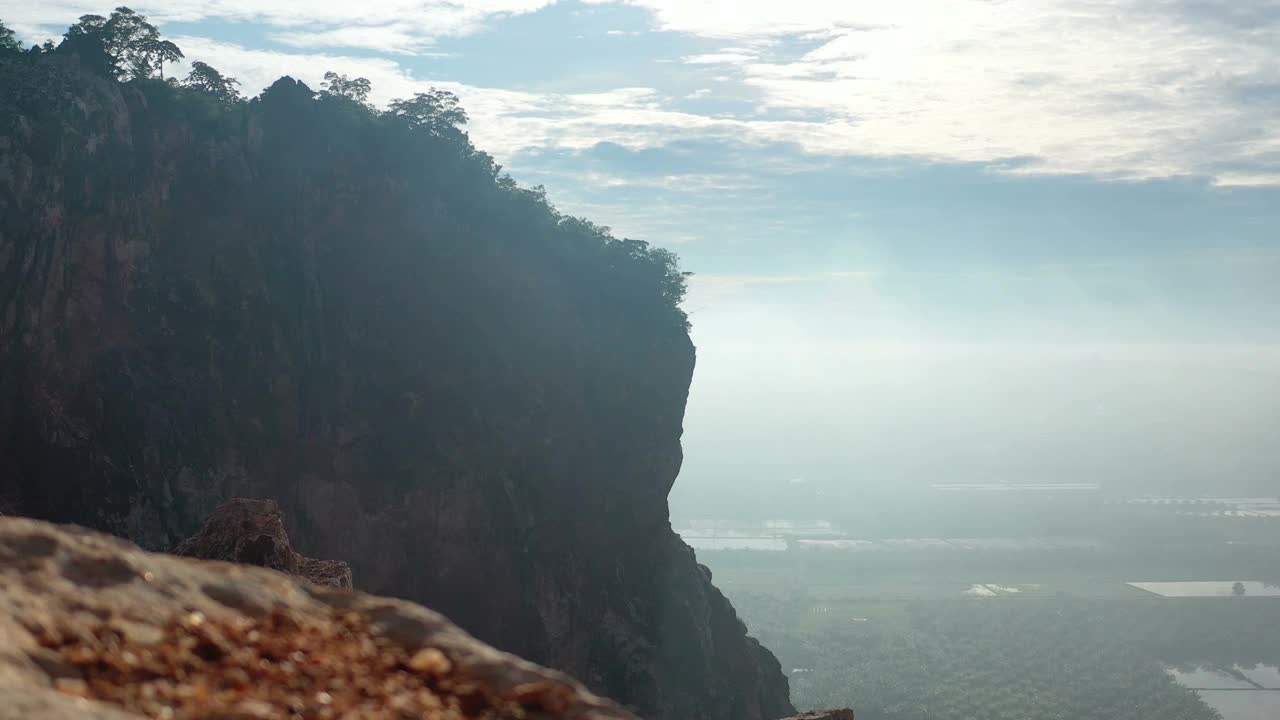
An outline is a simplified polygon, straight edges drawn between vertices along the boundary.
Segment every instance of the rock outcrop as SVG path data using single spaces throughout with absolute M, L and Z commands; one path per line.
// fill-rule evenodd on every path
M 352 575 L 349 565 L 341 561 L 309 558 L 296 553 L 290 545 L 278 504 L 273 501 L 235 498 L 215 510 L 198 533 L 180 543 L 172 552 L 176 555 L 208 560 L 218 560 L 264 567 L 300 577 L 314 584 L 349 589 L 353 588 Z
M 115 537 L 19 518 L 0 519 L 0 720 L 121 720 L 144 717 L 183 720 L 271 720 L 345 718 L 352 720 L 461 720 L 465 718 L 516 719 L 634 720 L 634 716 L 611 702 L 595 696 L 571 678 L 485 646 L 433 612 L 413 604 L 299 582 L 269 570 L 147 553 Z
M 229 108 L 157 83 L 122 84 L 82 72 L 71 58 L 0 59 L 0 511 L 93 527 L 157 550 L 174 547 L 229 497 L 271 498 L 280 503 L 290 538 L 311 555 L 348 561 L 362 590 L 428 604 L 490 644 L 568 673 L 653 720 L 763 720 L 791 714 L 786 679 L 774 657 L 756 643 L 669 524 L 666 499 L 681 465 L 682 421 L 695 352 L 669 290 L 650 290 L 666 270 L 644 244 L 602 240 L 595 225 L 557 215 L 539 194 L 504 183 L 490 159 L 460 143 L 427 138 L 284 78 L 251 104 Z

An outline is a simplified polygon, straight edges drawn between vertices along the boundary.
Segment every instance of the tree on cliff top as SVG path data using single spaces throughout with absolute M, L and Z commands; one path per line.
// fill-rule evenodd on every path
M 0 52 L 13 52 L 22 50 L 21 45 L 17 40 L 14 31 L 9 28 L 0 19 Z
M 460 128 L 468 122 L 468 116 L 454 93 L 433 88 L 426 93 L 418 93 L 408 100 L 400 99 L 393 100 L 389 106 L 389 115 L 402 118 L 414 127 L 419 128 L 433 135 L 440 137 L 461 132 Z
M 362 76 L 350 80 L 346 76 L 329 71 L 324 74 L 324 80 L 321 85 L 322 94 L 335 97 L 347 98 L 361 105 L 366 105 L 371 87 L 370 81 Z
M 76 23 L 69 27 L 59 48 L 63 52 L 78 55 L 87 66 L 116 78 L 136 79 L 149 77 L 163 66 L 163 62 L 180 60 L 184 55 L 175 44 L 161 39 L 158 29 L 142 15 L 125 6 L 120 6 L 108 17 L 91 14 L 82 15 Z
M 199 61 L 194 61 L 187 77 L 182 84 L 186 87 L 197 90 L 213 97 L 224 105 L 231 105 L 242 101 L 242 97 L 236 87 L 240 82 L 232 77 L 226 76 L 206 63 Z
M 158 39 L 158 38 L 145 44 L 145 50 L 156 66 L 159 77 L 164 80 L 163 67 L 164 62 L 175 62 L 185 57 L 181 50 L 172 41 Z

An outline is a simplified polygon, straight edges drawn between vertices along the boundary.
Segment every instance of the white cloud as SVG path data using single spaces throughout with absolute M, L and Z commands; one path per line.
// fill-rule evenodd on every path
M 398 44 L 393 50 L 403 50 L 406 39 L 472 34 L 496 18 L 533 12 L 551 4 L 556 0 L 369 0 L 357 3 L 334 0 L 177 0 L 153 4 L 149 1 L 129 3 L 135 10 L 148 16 L 154 22 L 195 22 L 208 19 L 252 22 L 277 27 L 296 29 L 300 35 L 328 32 L 347 41 L 332 45 L 376 49 L 390 49 L 379 42 L 389 37 L 378 29 L 393 23 L 396 27 Z M 92 3 L 85 0 L 46 0 L 42 2 L 22 3 L 5 11 L 6 21 L 26 27 L 46 26 L 59 32 L 82 14 L 107 12 L 110 5 Z M 371 44 L 359 45 L 350 42 L 361 37 L 368 39 Z
M 377 26 L 353 26 L 319 31 L 301 30 L 291 30 L 272 34 L 270 38 L 279 43 L 298 48 L 377 48 L 385 52 L 414 55 L 423 54 L 425 50 L 434 44 L 434 39 L 420 34 L 411 26 L 399 23 Z
M 1280 107 L 1280 6 L 1273 0 L 1239 0 L 1218 4 L 1166 0 L 1022 0 L 1013 3 L 982 0 L 791 0 L 785 4 L 768 0 L 624 0 L 653 11 L 660 28 L 747 43 L 804 36 L 826 41 L 800 58 L 771 62 L 723 52 L 685 60 L 735 64 L 739 79 L 760 90 L 766 107 L 802 111 L 822 119 L 793 137 L 812 152 L 919 156 L 946 161 L 981 162 L 1014 157 L 1036 158 L 1022 172 L 1085 173 L 1135 178 L 1196 174 L 1212 176 L 1220 183 L 1271 184 L 1280 172 L 1280 128 L 1272 121 Z
M 421 85 L 396 61 L 384 58 L 353 57 L 326 53 L 306 54 L 252 49 L 193 36 L 180 36 L 172 39 L 183 49 L 188 61 L 200 60 L 206 62 L 240 81 L 242 91 L 249 96 L 255 95 L 285 74 L 304 82 L 318 90 L 325 71 L 331 70 L 344 74 L 369 78 L 373 85 L 373 101 L 383 104 L 394 98 L 407 96 L 419 90 Z M 185 72 L 184 68 L 175 68 L 176 73 Z
M 702 54 L 690 56 L 686 56 L 683 60 L 686 64 L 740 64 L 750 62 L 756 59 L 754 55 L 745 53 L 724 51 L 722 52 Z
M 1219 174 L 1215 179 L 1215 184 L 1222 186 L 1251 187 L 1257 187 L 1280 186 L 1280 171 L 1267 173 L 1229 172 Z
M 889 3 L 873 0 L 587 0 L 624 3 L 650 9 L 658 28 L 726 41 L 720 51 L 685 57 L 683 63 L 715 68 L 717 86 L 739 85 L 740 96 L 753 98 L 764 113 L 712 117 L 669 111 L 660 96 L 624 90 L 588 95 L 547 95 L 469 88 L 468 109 L 476 118 L 476 137 L 499 154 L 526 147 L 584 148 L 604 139 L 637 148 L 689 137 L 796 143 L 812 154 L 910 156 L 949 162 L 990 162 L 1021 157 L 1006 172 L 1077 173 L 1123 178 L 1205 175 L 1220 184 L 1280 185 L 1280 62 L 1280 5 L 1274 0 L 1234 0 L 1227 4 L 1182 0 L 899 0 Z M 506 16 L 540 10 L 557 0 L 371 0 L 357 5 L 332 0 L 177 0 L 159 7 L 137 6 L 158 21 L 215 19 L 267 23 L 276 41 L 306 49 L 378 48 L 389 53 L 426 54 L 435 38 L 471 33 Z M 17 28 L 64 25 L 85 11 L 102 11 L 85 0 L 50 0 L 7 8 L 5 20 Z M 423 85 L 396 64 L 349 58 L 386 77 L 374 87 L 397 88 L 392 95 Z M 231 50 L 222 44 L 220 50 L 258 67 L 245 52 L 255 52 L 276 73 L 295 73 L 314 56 Z M 802 37 L 812 50 L 788 52 Z
M 501 159 L 529 148 L 587 149 L 605 140 L 635 149 L 660 145 L 678 134 L 714 135 L 729 138 L 741 135 L 748 124 L 736 120 L 715 118 L 664 109 L 661 96 L 652 88 L 621 88 L 599 93 L 538 93 L 472 86 L 450 81 L 419 78 L 393 59 L 348 56 L 324 53 L 292 53 L 253 49 L 191 36 L 174 38 L 190 60 L 201 60 L 240 80 L 244 93 L 254 95 L 283 75 L 290 75 L 317 89 L 326 70 L 368 78 L 372 85 L 370 101 L 379 106 L 434 86 L 457 93 L 472 119 L 469 128 L 478 145 Z M 786 132 L 780 128 L 773 132 L 780 135 Z

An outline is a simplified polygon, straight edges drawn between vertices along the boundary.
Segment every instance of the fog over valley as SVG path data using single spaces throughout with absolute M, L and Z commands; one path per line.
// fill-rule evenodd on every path
M 1276 720 L 1280 714 L 1280 0 L 176 0 L 110 8 L 84 0 L 0 0 L 0 720 L 855 720 L 1185 720 Z

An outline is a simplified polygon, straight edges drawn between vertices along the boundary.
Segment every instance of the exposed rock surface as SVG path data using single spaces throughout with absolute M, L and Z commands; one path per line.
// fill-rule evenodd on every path
M 660 304 L 622 291 L 628 277 L 585 272 L 570 251 L 584 226 L 541 221 L 537 195 L 505 189 L 448 146 L 407 153 L 395 136 L 286 79 L 246 107 L 221 112 L 152 85 L 126 86 L 86 74 L 57 58 L 0 62 L 0 511 L 109 530 L 151 549 L 167 549 L 195 532 L 209 513 L 231 496 L 277 499 L 293 542 L 315 556 L 348 561 L 362 590 L 409 599 L 438 609 L 486 642 L 569 673 L 654 720 L 761 720 L 791 714 L 786 680 L 775 658 L 749 637 L 734 611 L 669 526 L 666 498 L 680 467 L 682 418 L 695 358 L 687 332 Z
M 71 527 L 18 518 L 0 519 L 0 720 L 117 720 L 146 717 L 186 720 L 390 719 L 461 720 L 465 718 L 635 720 L 631 714 L 607 700 L 596 697 L 571 678 L 485 646 L 433 612 L 409 603 L 302 583 L 270 570 L 147 553 L 119 539 Z
M 264 567 L 300 577 L 315 584 L 339 588 L 351 589 L 353 585 L 350 566 L 342 561 L 313 559 L 297 554 L 290 545 L 278 504 L 270 500 L 234 498 L 214 511 L 197 534 L 180 543 L 172 552 L 176 555 L 208 560 L 218 560 Z

